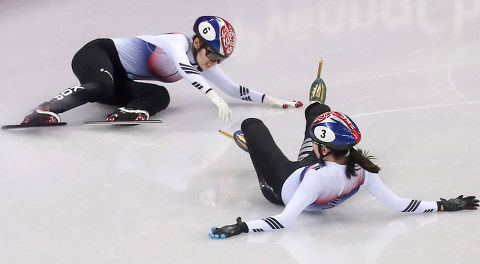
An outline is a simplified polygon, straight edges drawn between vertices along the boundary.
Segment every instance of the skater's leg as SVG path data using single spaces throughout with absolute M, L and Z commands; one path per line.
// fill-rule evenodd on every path
M 72 60 L 72 69 L 74 73 L 79 80 L 81 84 L 67 89 L 45 104 L 52 112 L 61 113 L 88 102 L 95 102 L 101 100 L 105 100 L 113 95 L 114 91 L 114 84 L 126 80 L 126 73 L 122 67 L 112 40 L 108 39 L 97 39 L 88 43 L 77 52 Z
M 316 162 L 317 158 L 313 151 L 313 143 L 310 137 L 309 130 L 311 125 L 316 118 L 317 117 L 322 114 L 330 111 L 330 107 L 327 105 L 319 103 L 311 103 L 305 110 L 305 119 L 306 121 L 304 135 L 304 139 L 299 152 L 298 160 L 306 163 L 307 164 L 312 164 Z
M 149 83 L 145 83 L 130 81 L 121 84 L 119 89 L 116 89 L 114 98 L 115 104 L 125 106 L 120 108 L 105 119 L 108 121 L 120 121 L 143 120 L 148 120 L 150 116 L 154 115 L 167 107 L 170 101 L 170 97 L 168 92 L 165 87 Z
M 45 113 L 58 114 L 79 106 L 88 102 L 94 102 L 106 99 L 113 95 L 115 82 L 122 81 L 126 78 L 126 74 L 121 65 L 115 47 L 112 41 L 108 39 L 98 39 L 88 43 L 76 53 L 72 61 L 72 69 L 79 80 L 81 84 L 66 89 L 50 100 L 41 104 L 33 113 L 25 118 L 23 123 L 43 123 L 48 116 L 44 114 L 39 114 L 40 112 Z
M 134 82 L 131 84 L 134 96 L 132 100 L 126 105 L 127 108 L 136 109 L 142 109 L 148 111 L 151 116 L 157 113 L 162 110 L 166 109 L 170 102 L 170 97 L 168 92 L 165 87 L 149 83 L 144 83 Z
M 276 144 L 268 129 L 261 120 L 254 118 L 250 118 L 243 121 L 241 126 L 252 162 L 257 174 L 261 190 L 266 199 L 275 204 L 283 204 L 281 197 L 281 191 L 283 184 L 290 174 L 297 169 L 296 164 L 293 162 L 289 161 Z

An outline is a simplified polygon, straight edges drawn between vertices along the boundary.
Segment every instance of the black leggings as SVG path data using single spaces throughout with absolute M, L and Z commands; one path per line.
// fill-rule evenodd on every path
M 130 80 L 120 61 L 115 45 L 111 39 L 97 39 L 88 43 L 77 52 L 73 58 L 72 63 L 73 72 L 80 81 L 80 85 L 75 86 L 68 88 L 49 101 L 42 104 L 41 106 L 46 107 L 51 111 L 57 113 L 61 113 L 86 103 L 89 102 L 97 102 L 109 105 L 123 106 L 128 108 L 146 110 L 152 115 L 166 108 L 170 102 L 170 98 L 168 92 L 165 87 L 153 84 L 137 82 Z
M 241 127 L 244 134 L 250 156 L 258 177 L 261 191 L 266 199 L 275 204 L 284 205 L 281 196 L 281 191 L 284 183 L 291 173 L 299 168 L 311 165 L 319 161 L 313 151 L 304 159 L 299 161 L 290 161 L 277 146 L 268 129 L 261 120 L 254 118 L 250 118 L 243 121 Z M 330 108 L 325 104 L 314 103 L 307 107 L 305 111 L 306 124 L 305 131 L 305 138 L 309 136 L 309 130 L 310 126 L 316 117 L 321 114 L 330 111 Z

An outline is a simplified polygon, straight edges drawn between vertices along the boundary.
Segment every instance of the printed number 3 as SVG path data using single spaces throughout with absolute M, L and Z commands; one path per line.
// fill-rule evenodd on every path
M 325 138 L 326 134 L 326 130 L 324 129 L 323 128 L 321 132 L 323 133 L 319 136 L 322 138 Z

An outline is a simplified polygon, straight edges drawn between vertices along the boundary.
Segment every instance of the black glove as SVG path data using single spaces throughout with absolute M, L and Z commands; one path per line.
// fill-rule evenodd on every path
M 440 201 L 437 201 L 438 209 L 438 211 L 449 211 L 470 210 L 476 210 L 479 205 L 479 200 L 474 196 L 463 197 L 463 195 L 461 195 L 456 198 L 453 198 L 448 200 L 441 198 L 440 197 Z
M 222 239 L 237 235 L 243 232 L 248 234 L 249 229 L 245 222 L 242 222 L 241 217 L 236 218 L 236 224 L 223 226 L 222 228 L 212 227 L 211 229 L 212 233 L 209 233 L 210 238 L 215 239 Z

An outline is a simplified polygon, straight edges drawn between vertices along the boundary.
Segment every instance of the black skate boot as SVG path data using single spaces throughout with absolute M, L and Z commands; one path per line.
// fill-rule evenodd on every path
M 48 111 L 48 109 L 43 107 L 38 107 L 40 108 L 35 109 L 33 113 L 25 117 L 23 121 L 19 124 L 25 126 L 37 126 L 50 125 L 57 124 L 61 122 L 60 118 L 56 113 Z
M 125 121 L 145 121 L 149 119 L 149 114 L 147 111 L 143 110 L 138 110 L 121 107 L 117 110 L 111 114 L 107 116 L 105 120 L 106 122 Z

